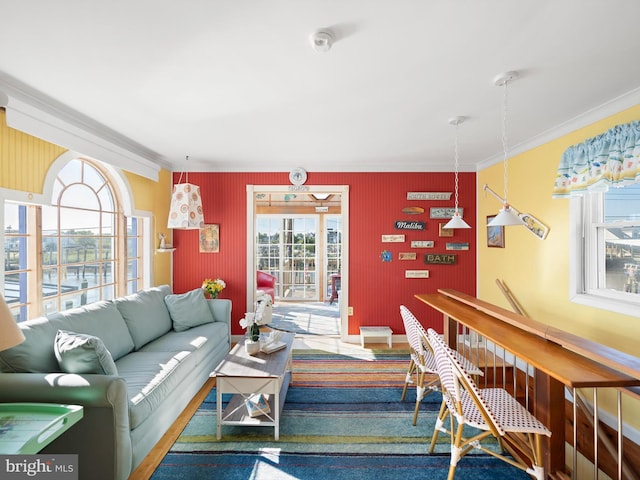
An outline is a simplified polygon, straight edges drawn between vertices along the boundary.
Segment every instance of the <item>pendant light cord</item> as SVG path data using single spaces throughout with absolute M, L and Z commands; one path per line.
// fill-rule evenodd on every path
M 459 181 L 458 176 L 459 164 L 458 141 L 458 135 L 459 121 L 455 123 L 455 128 L 454 151 L 454 157 L 455 179 L 454 183 L 455 187 L 455 214 L 458 215 L 458 199 Z
M 504 177 L 504 203 L 508 206 L 508 171 L 507 128 L 508 85 L 509 81 L 505 79 L 504 84 L 504 90 L 502 110 L 502 139 L 504 158 L 503 157 Z

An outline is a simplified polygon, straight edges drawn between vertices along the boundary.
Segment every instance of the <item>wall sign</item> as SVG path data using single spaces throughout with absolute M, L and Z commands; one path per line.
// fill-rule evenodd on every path
M 446 250 L 469 250 L 469 243 L 467 242 L 454 242 L 450 243 L 446 243 Z
M 415 241 L 411 241 L 411 247 L 414 248 L 433 248 L 434 246 L 434 241 L 424 240 L 413 240 Z
M 442 237 L 453 237 L 454 235 L 454 229 L 446 228 L 445 227 L 446 224 L 439 224 L 439 236 Z
M 425 209 L 421 207 L 417 207 L 413 206 L 414 207 L 404 207 L 401 211 L 405 214 L 411 215 L 416 214 L 420 214 L 424 213 Z
M 381 241 L 385 243 L 401 243 L 405 241 L 405 235 L 382 235 L 382 239 Z
M 430 218 L 435 219 L 447 219 L 452 218 L 455 212 L 455 207 L 431 207 L 430 210 Z M 464 209 L 459 207 L 458 210 L 460 216 L 463 216 Z
M 432 264 L 449 265 L 456 264 L 457 260 L 457 254 L 424 254 L 424 264 Z
M 399 220 L 395 222 L 395 228 L 402 230 L 425 230 L 426 226 L 425 222 L 413 221 L 403 221 Z
M 418 255 L 414 252 L 402 252 L 400 253 L 399 254 L 399 260 L 416 260 L 417 256 Z
M 407 200 L 450 200 L 452 192 L 407 192 Z
M 405 273 L 405 278 L 429 278 L 429 270 L 406 270 Z

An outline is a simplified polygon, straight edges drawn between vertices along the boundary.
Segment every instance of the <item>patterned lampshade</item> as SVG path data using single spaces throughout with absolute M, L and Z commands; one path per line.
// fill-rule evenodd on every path
M 15 346 L 23 342 L 25 338 L 21 330 L 16 323 L 14 318 L 5 302 L 4 298 L 0 294 L 0 351 L 6 350 Z
M 199 229 L 203 227 L 204 223 L 204 218 L 200 190 L 199 186 L 188 183 L 180 183 L 173 186 L 173 189 L 167 227 L 174 229 Z

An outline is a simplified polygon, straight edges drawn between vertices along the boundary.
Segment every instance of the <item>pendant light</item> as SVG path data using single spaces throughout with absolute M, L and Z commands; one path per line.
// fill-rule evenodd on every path
M 518 72 L 514 71 L 510 71 L 499 75 L 494 79 L 497 86 L 502 86 L 504 90 L 502 112 L 502 139 L 504 158 L 503 157 L 504 175 L 504 203 L 498 214 L 487 224 L 490 226 L 504 226 L 525 225 L 524 221 L 512 210 L 508 202 L 508 162 L 507 133 L 507 116 L 508 84 L 519 77 Z
M 451 220 L 443 227 L 449 229 L 456 229 L 471 228 L 462 218 L 458 209 L 458 200 L 459 180 L 458 176 L 459 166 L 458 137 L 458 126 L 465 121 L 465 117 L 458 116 L 450 119 L 449 124 L 456 126 L 454 143 L 455 175 L 455 210 Z
M 170 208 L 167 227 L 173 229 L 182 229 L 189 230 L 202 228 L 204 225 L 204 220 L 201 196 L 200 193 L 200 187 L 189 183 L 188 178 L 188 172 L 186 172 L 186 183 L 180 183 L 182 180 L 182 173 L 181 173 L 177 184 L 173 186 Z M 188 155 L 186 158 L 188 162 Z

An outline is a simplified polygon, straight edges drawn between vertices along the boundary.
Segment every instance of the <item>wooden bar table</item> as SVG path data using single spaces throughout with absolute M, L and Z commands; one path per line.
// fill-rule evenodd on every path
M 417 294 L 416 298 L 443 314 L 445 341 L 453 348 L 457 348 L 457 331 L 458 323 L 464 325 L 497 345 L 511 352 L 534 367 L 535 416 L 552 431 L 552 436 L 543 438 L 544 459 L 543 464 L 547 475 L 565 469 L 565 432 L 564 387 L 579 388 L 626 387 L 640 385 L 639 379 L 592 360 L 544 337 L 539 331 L 543 324 L 523 317 L 510 316 L 513 321 L 502 320 L 499 307 L 494 307 L 497 313 L 493 315 L 489 304 L 480 301 L 474 306 L 473 298 L 460 294 L 458 299 L 448 291 L 439 291 L 439 293 Z

